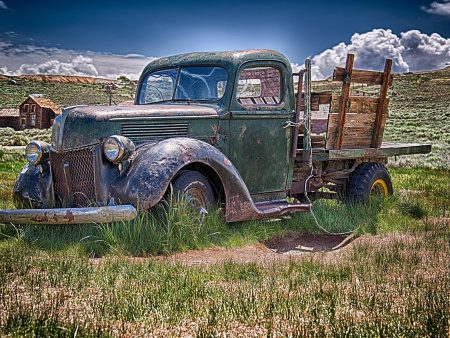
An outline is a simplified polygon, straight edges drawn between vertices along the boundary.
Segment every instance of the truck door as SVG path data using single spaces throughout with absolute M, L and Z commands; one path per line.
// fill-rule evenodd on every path
M 250 191 L 251 195 L 285 190 L 289 171 L 290 145 L 292 128 L 285 128 L 287 121 L 292 119 L 292 110 L 288 87 L 288 73 L 285 65 L 279 62 L 261 61 L 246 63 L 242 65 L 236 78 L 233 97 L 230 104 L 230 145 L 229 154 L 230 159 L 237 168 Z

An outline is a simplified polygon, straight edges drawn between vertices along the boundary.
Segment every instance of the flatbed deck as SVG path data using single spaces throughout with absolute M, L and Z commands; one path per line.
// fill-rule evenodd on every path
M 348 159 L 371 158 L 384 158 L 401 155 L 420 154 L 425 154 L 431 151 L 431 144 L 405 143 L 383 142 L 380 148 L 345 149 L 335 149 L 313 148 L 312 152 L 313 156 L 313 161 L 320 161 L 339 160 Z M 297 158 L 302 158 L 303 150 L 297 150 Z

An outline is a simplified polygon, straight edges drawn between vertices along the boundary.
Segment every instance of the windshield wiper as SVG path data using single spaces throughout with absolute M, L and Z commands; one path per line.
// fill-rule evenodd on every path
M 184 99 L 166 99 L 164 100 L 157 101 L 146 103 L 145 103 L 146 105 L 151 104 L 156 104 L 168 102 L 188 102 L 192 100 Z

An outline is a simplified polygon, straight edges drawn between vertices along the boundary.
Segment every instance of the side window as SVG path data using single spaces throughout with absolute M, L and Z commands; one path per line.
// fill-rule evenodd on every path
M 280 105 L 281 101 L 281 73 L 277 68 L 271 67 L 250 67 L 252 68 L 247 68 L 242 71 L 239 76 L 236 97 L 237 101 L 243 108 L 248 109 L 259 107 L 276 107 Z

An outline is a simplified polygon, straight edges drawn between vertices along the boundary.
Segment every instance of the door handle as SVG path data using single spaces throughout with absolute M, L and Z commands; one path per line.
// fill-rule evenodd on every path
M 290 121 L 285 121 L 285 126 L 283 127 L 284 129 L 292 127 L 300 127 L 302 124 L 302 122 L 294 123 L 296 122 Z

